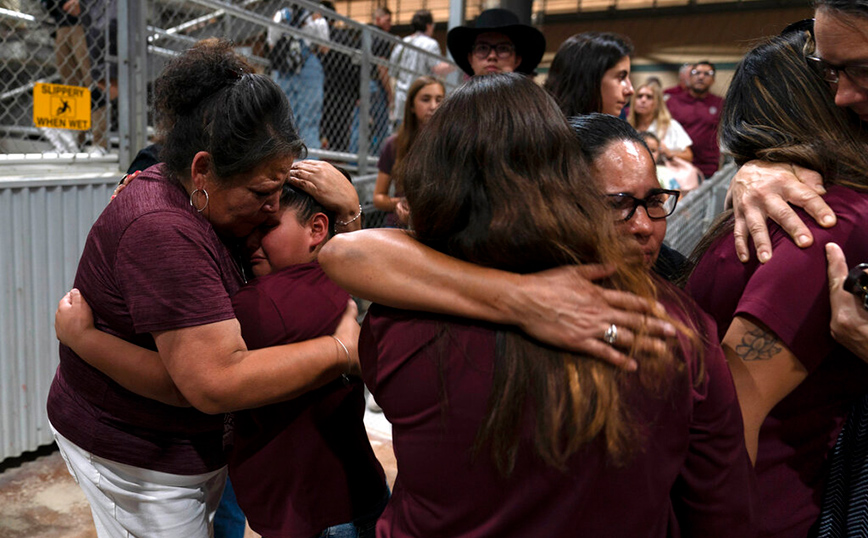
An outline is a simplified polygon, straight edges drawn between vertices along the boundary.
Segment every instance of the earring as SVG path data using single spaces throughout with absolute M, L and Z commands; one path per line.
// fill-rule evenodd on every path
M 207 207 L 209 202 L 209 195 L 205 189 L 196 189 L 190 193 L 190 205 L 196 209 L 198 213 L 202 213 Z M 194 201 L 194 197 L 198 193 L 204 194 L 206 200 L 204 205 L 200 208 L 196 207 Z

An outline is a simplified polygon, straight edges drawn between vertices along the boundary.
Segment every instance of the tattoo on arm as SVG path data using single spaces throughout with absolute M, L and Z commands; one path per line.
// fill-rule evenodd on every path
M 782 347 L 774 334 L 759 328 L 756 328 L 749 331 L 744 334 L 741 341 L 735 348 L 736 354 L 744 361 L 749 361 L 768 360 L 778 353 L 782 351 Z

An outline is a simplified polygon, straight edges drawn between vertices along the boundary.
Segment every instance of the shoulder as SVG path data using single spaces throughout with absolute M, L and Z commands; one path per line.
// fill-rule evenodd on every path
M 258 348 L 277 344 L 301 341 L 321 336 L 332 331 L 346 308 L 350 296 L 327 277 L 316 261 L 308 264 L 295 265 L 255 279 L 232 297 L 233 308 L 242 327 L 242 333 L 249 346 Z

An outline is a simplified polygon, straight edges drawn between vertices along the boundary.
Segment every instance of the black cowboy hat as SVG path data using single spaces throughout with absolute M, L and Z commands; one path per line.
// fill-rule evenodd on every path
M 468 57 L 478 35 L 488 32 L 502 33 L 511 39 L 516 49 L 516 54 L 522 57 L 522 61 L 515 71 L 531 75 L 541 60 L 546 48 L 546 41 L 544 35 L 534 27 L 520 23 L 518 17 L 511 11 L 504 9 L 497 8 L 483 11 L 476 20 L 474 27 L 458 26 L 449 31 L 447 38 L 448 49 L 457 65 L 470 76 L 474 74 L 469 62 Z

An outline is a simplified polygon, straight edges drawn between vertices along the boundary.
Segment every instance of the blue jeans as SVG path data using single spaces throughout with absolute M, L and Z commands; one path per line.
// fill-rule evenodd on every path
M 375 538 L 376 523 L 379 517 L 382 513 L 390 497 L 390 492 L 387 490 L 383 498 L 376 508 L 369 513 L 356 519 L 351 522 L 330 527 L 318 534 L 315 538 Z
M 303 53 L 305 60 L 304 65 L 298 73 L 287 74 L 274 71 L 274 79 L 286 94 L 293 112 L 296 125 L 299 135 L 309 149 L 321 149 L 320 126 L 323 108 L 323 94 L 324 74 L 320 60 L 306 45 L 302 43 Z
M 214 519 L 214 538 L 243 538 L 246 530 L 246 518 L 238 504 L 229 478 L 227 476 L 225 487 L 218 507 Z
M 371 99 L 371 103 L 370 112 L 371 116 L 369 138 L 369 155 L 377 155 L 386 139 L 389 135 L 389 106 L 387 96 L 385 91 L 378 82 L 371 80 L 369 84 Z M 359 131 L 359 109 L 356 108 L 352 125 L 350 153 L 358 153 L 359 149 L 358 141 Z

